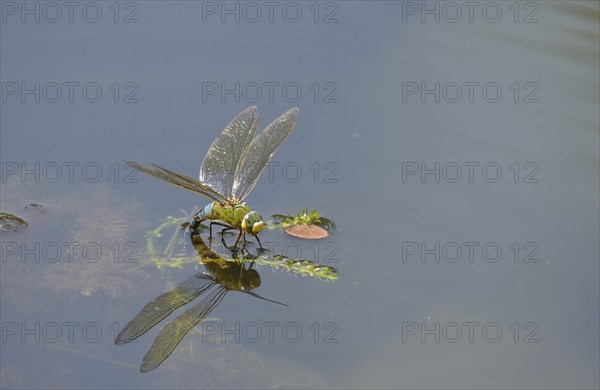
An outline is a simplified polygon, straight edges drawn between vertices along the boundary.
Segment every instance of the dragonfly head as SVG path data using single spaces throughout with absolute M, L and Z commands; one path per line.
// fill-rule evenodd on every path
M 260 287 L 261 283 L 261 278 L 257 271 L 253 269 L 247 269 L 244 273 L 240 282 L 240 287 L 242 291 L 249 291 L 255 288 Z
M 264 226 L 261 215 L 255 211 L 251 211 L 244 216 L 241 226 L 246 232 L 254 235 L 260 232 Z

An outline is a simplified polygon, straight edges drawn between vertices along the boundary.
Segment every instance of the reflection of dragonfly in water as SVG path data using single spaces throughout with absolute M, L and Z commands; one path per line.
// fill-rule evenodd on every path
M 198 181 L 156 165 L 151 167 L 136 163 L 128 163 L 136 169 L 182 188 L 204 195 L 213 201 L 193 216 L 189 224 L 191 230 L 197 229 L 202 221 L 207 220 L 224 222 L 211 222 L 209 231 L 212 237 L 212 224 L 224 226 L 224 230 L 238 229 L 239 233 L 233 247 L 236 248 L 241 238 L 245 248 L 246 234 L 254 235 L 262 249 L 257 233 L 262 230 L 264 223 L 259 213 L 250 209 L 243 200 L 248 196 L 276 151 L 295 126 L 299 113 L 297 108 L 291 109 L 276 119 L 255 138 L 255 133 L 258 126 L 258 112 L 255 106 L 248 108 L 235 117 L 212 144 L 202 162 Z
M 287 306 L 282 303 L 261 297 L 251 290 L 260 286 L 261 280 L 257 271 L 252 268 L 253 262 L 247 269 L 243 262 L 226 260 L 209 249 L 198 234 L 192 234 L 192 241 L 209 273 L 197 273 L 171 291 L 161 295 L 149 303 L 124 327 L 115 340 L 116 345 L 128 343 L 136 339 L 148 331 L 178 308 L 190 302 L 217 285 L 200 303 L 178 316 L 161 330 L 150 348 L 144 357 L 140 372 L 148 372 L 158 367 L 174 350 L 187 334 L 197 325 L 205 319 L 222 300 L 228 291 L 240 291 L 261 299 Z

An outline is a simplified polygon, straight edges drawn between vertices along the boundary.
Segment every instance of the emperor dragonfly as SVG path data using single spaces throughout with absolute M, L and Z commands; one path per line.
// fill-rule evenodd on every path
M 257 183 L 271 158 L 296 125 L 299 113 L 298 108 L 292 108 L 276 119 L 255 137 L 256 130 L 258 126 L 258 107 L 252 106 L 243 111 L 234 118 L 212 144 L 202 162 L 198 180 L 179 174 L 157 165 L 147 166 L 133 162 L 127 163 L 140 171 L 182 188 L 204 195 L 213 201 L 191 217 L 189 225 L 190 230 L 195 231 L 203 220 L 223 221 L 210 223 L 210 237 L 212 237 L 212 225 L 217 224 L 225 227 L 224 231 L 234 229 L 240 231 L 233 247 L 235 250 L 241 238 L 243 249 L 246 244 L 246 233 L 255 236 L 262 250 L 262 245 L 257 235 L 265 225 L 260 214 L 250 209 L 244 201 Z

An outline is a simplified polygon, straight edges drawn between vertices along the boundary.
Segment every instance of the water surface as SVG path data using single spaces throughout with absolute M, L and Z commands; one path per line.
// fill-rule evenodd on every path
M 597 388 L 599 362 L 599 151 L 598 2 L 502 2 L 497 22 L 490 3 L 478 3 L 471 22 L 464 6 L 460 18 L 444 3 L 426 3 L 440 15 L 427 14 L 421 21 L 422 3 L 374 2 L 281 3 L 274 10 L 272 23 L 262 3 L 260 17 L 242 3 L 138 1 L 122 5 L 117 16 L 112 2 L 97 2 L 103 14 L 95 24 L 92 8 L 85 19 L 77 7 L 71 24 L 66 8 L 56 23 L 47 22 L 56 14 L 39 2 L 40 21 L 19 15 L 24 3 L 4 2 L 1 29 L 2 129 L 2 211 L 25 217 L 30 225 L 19 233 L 2 232 L 1 296 L 2 342 L 0 370 L 3 388 L 240 388 L 244 387 L 505 388 Z M 247 201 L 264 215 L 314 208 L 336 221 L 337 231 L 316 245 L 273 231 L 260 236 L 279 250 L 301 248 L 301 256 L 338 267 L 341 278 L 333 284 L 259 266 L 262 284 L 257 293 L 289 304 L 289 309 L 232 291 L 208 319 L 223 329 L 208 338 L 199 326 L 158 370 L 142 375 L 137 369 L 162 324 L 130 345 L 114 346 L 115 333 L 149 301 L 201 269 L 192 265 L 168 273 L 146 265 L 146 233 L 169 215 L 179 217 L 205 204 L 206 200 L 138 173 L 131 181 L 123 161 L 153 162 L 194 177 L 208 146 L 232 117 L 249 105 L 258 105 L 262 127 L 294 105 L 301 110 L 299 123 Z M 260 339 L 242 333 L 253 322 L 264 332 Z M 44 205 L 44 213 L 23 210 L 30 202 Z M 20 93 L 23 86 L 32 90 L 39 81 L 40 96 Z M 285 326 L 301 329 L 301 337 L 282 333 Z M 102 248 L 101 255 L 81 255 L 84 244 L 90 250 Z M 221 10 L 239 8 L 239 21 Z M 277 323 L 272 341 L 266 323 Z M 193 253 L 189 243 L 179 250 Z M 62 249 L 57 261 L 51 250 Z M 293 10 L 303 12 L 296 23 Z

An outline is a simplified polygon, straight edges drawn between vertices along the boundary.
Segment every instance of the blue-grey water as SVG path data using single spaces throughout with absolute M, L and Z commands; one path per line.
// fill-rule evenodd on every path
M 30 225 L 18 232 L 2 231 L 0 376 L 2 388 L 599 388 L 599 35 L 599 2 L 400 2 L 384 1 L 278 2 L 108 1 L 68 3 L 0 1 L 1 154 L 2 170 L 1 211 L 24 217 Z M 288 308 L 231 291 L 207 319 L 213 328 L 198 326 L 156 371 L 140 375 L 138 367 L 163 323 L 131 344 L 114 346 L 115 333 L 148 302 L 203 268 L 191 265 L 166 271 L 147 265 L 147 234 L 169 215 L 179 217 L 208 202 L 204 198 L 126 169 L 124 161 L 155 163 L 194 177 L 212 140 L 236 114 L 249 105 L 258 105 L 262 127 L 291 107 L 300 107 L 299 123 L 247 200 L 265 216 L 315 207 L 338 226 L 327 239 L 309 243 L 276 231 L 260 233 L 277 250 L 338 268 L 339 280 L 330 283 L 259 265 L 262 282 L 257 294 L 289 304 Z M 192 254 L 191 244 L 178 242 L 177 252 Z M 25 206 L 43 204 L 43 213 Z

